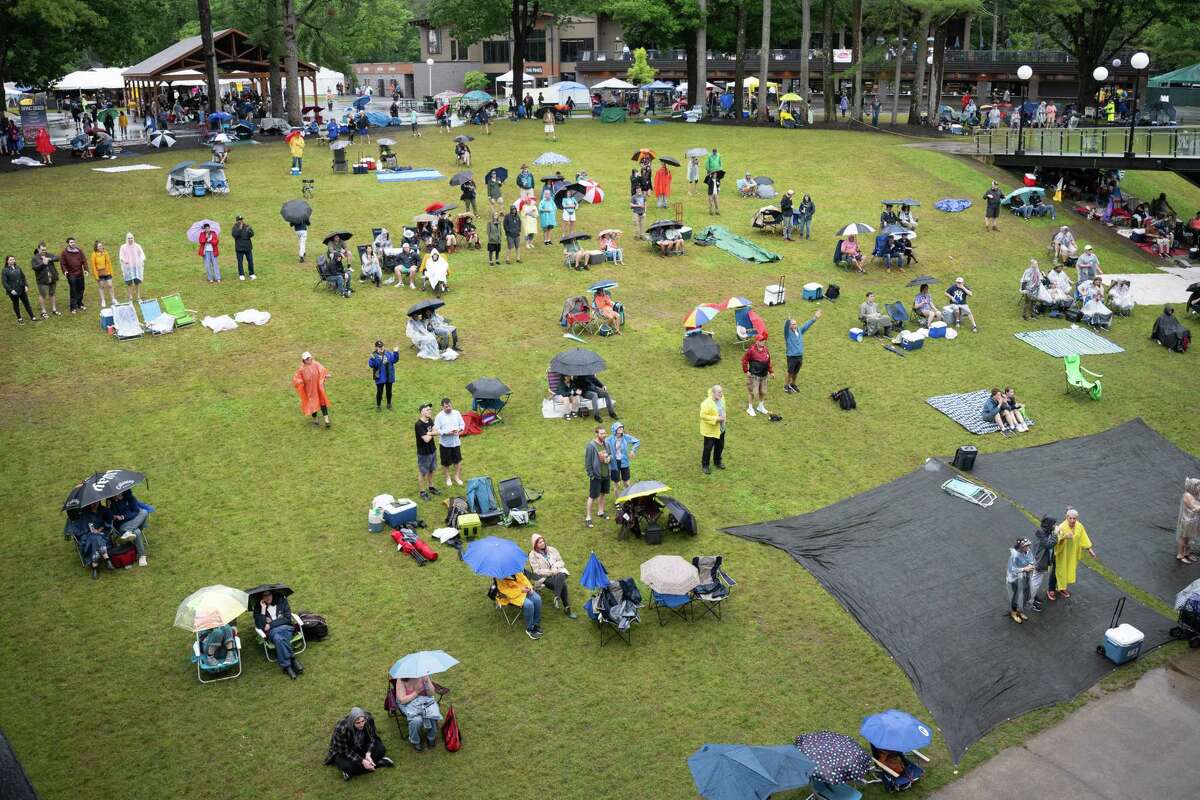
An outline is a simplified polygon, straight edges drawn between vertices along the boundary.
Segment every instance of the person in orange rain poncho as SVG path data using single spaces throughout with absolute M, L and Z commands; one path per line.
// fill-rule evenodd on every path
M 300 398 L 302 414 L 311 414 L 314 426 L 320 424 L 317 415 L 319 410 L 323 416 L 325 427 L 330 427 L 331 423 L 328 411 L 329 400 L 325 392 L 325 382 L 329 375 L 328 370 L 315 360 L 309 352 L 304 352 L 301 357 L 302 365 L 294 374 L 292 382 Z
M 660 169 L 654 174 L 653 181 L 653 189 L 656 196 L 657 204 L 657 208 L 667 208 L 671 190 L 672 174 L 666 163 L 661 163 Z

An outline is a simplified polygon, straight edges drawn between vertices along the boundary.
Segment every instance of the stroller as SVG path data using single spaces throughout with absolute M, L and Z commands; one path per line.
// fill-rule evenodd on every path
M 1200 648 L 1200 581 L 1195 581 L 1176 596 L 1176 606 L 1178 613 L 1177 625 L 1170 629 L 1169 634 L 1173 639 L 1187 640 L 1191 648 L 1195 649 Z
M 777 206 L 769 205 L 761 208 L 756 211 L 752 219 L 752 227 L 758 229 L 768 232 L 780 233 L 782 231 L 783 219 L 783 214 Z

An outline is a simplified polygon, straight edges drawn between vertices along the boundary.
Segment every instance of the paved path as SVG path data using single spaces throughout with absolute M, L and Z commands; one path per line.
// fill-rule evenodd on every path
M 1060 723 L 1022 744 L 1004 751 L 932 797 L 936 800 L 1028 800 L 1039 798 L 1058 800 L 1126 800 L 1130 798 L 1159 798 L 1163 800 L 1194 800 L 1200 796 L 1200 650 L 1189 650 L 1166 667 L 1147 672 L 1132 689 L 1111 694 L 1091 702 Z

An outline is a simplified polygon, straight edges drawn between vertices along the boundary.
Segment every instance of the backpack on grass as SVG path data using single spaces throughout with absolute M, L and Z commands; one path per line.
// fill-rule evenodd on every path
M 325 639 L 328 635 L 328 627 L 326 619 L 322 615 L 307 611 L 303 611 L 299 613 L 305 638 L 312 641 L 317 641 Z
M 854 396 L 849 387 L 845 387 L 835 392 L 830 395 L 831 399 L 838 403 L 839 407 L 843 410 L 851 410 L 857 407 Z

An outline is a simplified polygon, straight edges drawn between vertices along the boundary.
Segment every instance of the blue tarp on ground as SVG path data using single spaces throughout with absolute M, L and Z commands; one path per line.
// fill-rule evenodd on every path
M 384 171 L 380 170 L 376 172 L 378 182 L 408 182 L 442 180 L 445 176 L 434 168 L 419 168 L 405 171 Z

